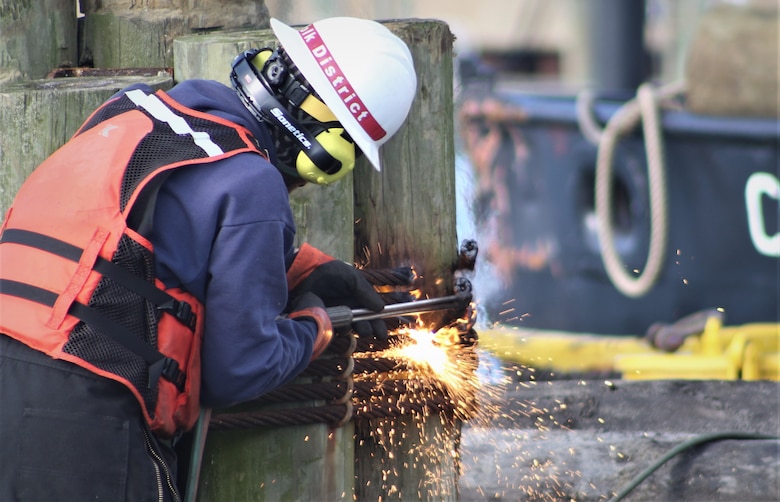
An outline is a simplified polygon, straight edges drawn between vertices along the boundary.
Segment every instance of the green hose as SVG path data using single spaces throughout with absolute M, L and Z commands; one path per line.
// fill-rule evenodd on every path
M 697 445 L 713 441 L 727 439 L 750 440 L 776 440 L 780 439 L 778 436 L 755 433 L 737 432 L 723 432 L 703 435 L 692 438 L 676 446 L 638 475 L 614 496 L 609 502 L 618 502 L 622 500 L 643 481 L 652 474 L 666 462 L 678 454 L 687 449 Z

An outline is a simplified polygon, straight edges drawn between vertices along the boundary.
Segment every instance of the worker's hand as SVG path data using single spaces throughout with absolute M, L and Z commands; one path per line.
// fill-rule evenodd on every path
M 406 266 L 401 266 L 392 268 L 376 269 L 364 268 L 360 270 L 367 280 L 371 284 L 379 291 L 381 296 L 386 304 L 399 303 L 413 301 L 416 299 L 409 291 L 415 288 L 415 282 L 417 277 L 412 267 Z
M 411 302 L 418 298 L 410 293 L 411 291 L 420 287 L 416 282 L 418 278 L 412 267 L 406 266 L 401 266 L 392 268 L 376 269 L 364 268 L 359 270 L 379 293 L 386 305 Z M 416 316 L 397 316 L 384 319 L 385 324 L 389 332 L 405 327 L 412 327 L 416 325 Z
M 299 296 L 291 297 L 288 303 L 289 319 L 299 320 L 306 319 L 313 320 L 317 325 L 318 331 L 313 346 L 311 360 L 316 359 L 325 349 L 332 339 L 333 331 L 331 322 L 328 316 L 322 299 L 309 291 Z
M 312 292 L 321 298 L 326 306 L 346 305 L 351 308 L 365 308 L 377 312 L 381 311 L 385 304 L 381 297 L 363 276 L 358 269 L 353 266 L 338 260 L 334 260 L 318 266 L 296 289 L 294 293 Z M 380 339 L 387 339 L 387 327 L 382 319 L 371 321 L 364 321 L 353 323 L 352 328 L 360 337 L 374 337 Z
M 304 243 L 288 271 L 288 283 L 291 289 L 291 295 L 301 295 L 307 292 L 315 293 L 328 307 L 341 305 L 353 308 L 366 308 L 375 312 L 381 311 L 385 305 L 384 300 L 357 268 L 334 258 Z M 374 337 L 380 339 L 387 339 L 387 325 L 381 320 L 354 322 L 351 328 L 361 337 Z

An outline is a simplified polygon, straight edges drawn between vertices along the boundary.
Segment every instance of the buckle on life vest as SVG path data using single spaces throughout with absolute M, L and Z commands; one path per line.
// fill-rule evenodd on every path
M 168 357 L 164 357 L 149 366 L 149 388 L 153 388 L 161 376 L 175 385 L 179 392 L 183 392 L 186 376 L 180 369 L 177 361 Z
M 171 297 L 169 300 L 162 304 L 158 305 L 157 309 L 161 311 L 166 312 L 172 315 L 180 322 L 186 326 L 192 331 L 194 331 L 196 326 L 196 316 L 192 311 L 191 305 L 186 302 L 179 301 Z

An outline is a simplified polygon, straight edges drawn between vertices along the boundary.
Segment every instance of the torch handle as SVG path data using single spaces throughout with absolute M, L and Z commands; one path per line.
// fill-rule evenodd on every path
M 326 312 L 331 321 L 332 326 L 337 329 L 350 326 L 354 317 L 353 312 L 348 306 L 335 306 L 326 308 Z

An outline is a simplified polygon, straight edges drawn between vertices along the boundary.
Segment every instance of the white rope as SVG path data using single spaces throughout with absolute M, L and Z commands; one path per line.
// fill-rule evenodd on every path
M 661 126 L 658 110 L 658 102 L 683 92 L 684 86 L 680 81 L 656 90 L 649 84 L 644 84 L 639 87 L 636 99 L 626 102 L 607 123 L 601 132 L 589 111 L 591 98 L 589 94 L 583 94 L 577 103 L 577 114 L 583 135 L 590 140 L 598 143 L 598 150 L 595 179 L 595 205 L 598 238 L 603 262 L 607 273 L 614 286 L 624 295 L 635 298 L 643 296 L 653 287 L 663 267 L 668 234 L 668 218 L 665 165 Z M 620 138 L 634 128 L 641 118 L 642 122 L 648 169 L 650 212 L 650 238 L 647 261 L 638 277 L 627 271 L 615 247 L 612 225 L 612 172 L 614 151 Z
M 575 109 L 579 128 L 584 137 L 594 145 L 599 145 L 601 140 L 602 130 L 592 113 L 593 105 L 595 99 L 592 91 L 585 89 L 578 93 L 575 105 Z

